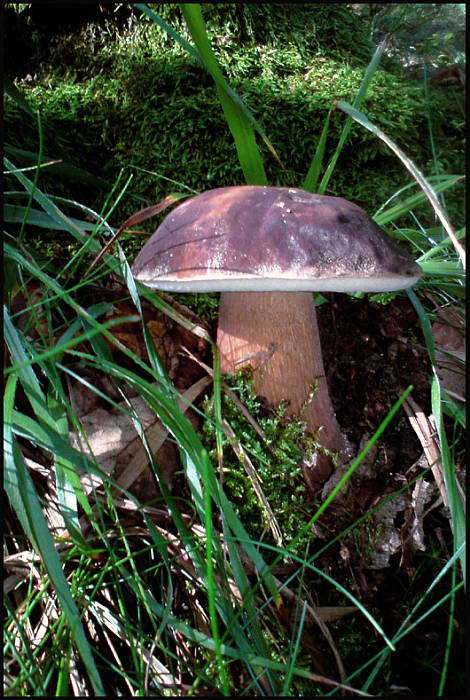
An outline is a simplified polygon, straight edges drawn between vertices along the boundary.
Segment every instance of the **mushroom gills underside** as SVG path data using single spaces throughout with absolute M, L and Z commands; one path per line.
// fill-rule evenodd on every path
M 168 278 L 163 277 L 147 279 L 142 275 L 136 275 L 138 280 L 150 288 L 178 292 L 241 291 L 251 291 L 255 292 L 270 291 L 290 292 L 307 291 L 352 293 L 363 292 L 381 292 L 401 290 L 412 286 L 419 280 L 418 276 L 397 275 L 393 276 L 361 277 L 301 278 L 288 277 L 280 275 L 276 277 L 242 276 L 223 277 L 222 275 L 202 276 L 194 276 L 183 279 Z

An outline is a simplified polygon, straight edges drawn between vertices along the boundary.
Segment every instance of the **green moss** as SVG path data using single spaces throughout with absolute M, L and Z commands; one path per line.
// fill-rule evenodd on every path
M 301 465 L 302 457 L 310 455 L 314 448 L 314 439 L 305 435 L 305 425 L 301 420 L 285 419 L 285 409 L 282 405 L 268 415 L 253 391 L 249 377 L 243 370 L 228 378 L 230 386 L 265 433 L 266 439 L 262 439 L 247 419 L 227 396 L 223 395 L 222 413 L 233 429 L 238 440 L 251 461 L 261 482 L 263 491 L 278 521 L 286 546 L 307 523 L 313 515 L 312 504 L 306 500 Z M 266 518 L 266 513 L 258 498 L 240 459 L 236 455 L 228 439 L 224 438 L 224 465 L 223 480 L 224 488 L 251 536 L 270 544 L 274 543 Z M 202 436 L 211 458 L 216 459 L 215 429 L 212 417 L 212 399 L 206 399 L 204 407 L 207 418 L 204 424 Z M 293 551 L 300 555 L 304 553 L 310 536 L 306 535 L 297 545 Z M 273 556 L 266 551 L 265 555 L 268 560 Z
M 206 292 L 204 293 L 172 293 L 171 295 L 179 303 L 186 306 L 210 323 L 214 321 L 217 318 L 219 306 L 219 293 L 213 292 Z
M 44 151 L 52 157 L 59 157 L 114 182 L 120 169 L 134 176 L 126 198 L 116 211 L 116 225 L 134 211 L 186 186 L 198 191 L 217 186 L 244 182 L 232 138 L 226 125 L 211 77 L 177 44 L 146 17 L 134 17 L 130 30 L 111 31 L 94 23 L 64 35 L 51 46 L 51 59 L 41 62 L 36 80 L 18 83 L 33 108 L 41 111 L 44 128 Z M 364 66 L 373 51 L 360 25 L 345 6 L 305 5 L 307 6 L 202 5 L 215 52 L 233 88 L 241 95 L 269 136 L 288 172 L 284 173 L 262 145 L 270 184 L 300 184 L 309 167 L 329 108 L 334 98 L 352 101 L 363 76 Z M 433 170 L 423 87 L 380 69 L 372 83 L 363 109 L 427 174 Z M 358 125 L 354 125 L 330 183 L 329 193 L 348 197 L 372 212 L 409 178 L 401 165 L 380 141 Z M 464 172 L 463 119 L 444 93 L 432 92 L 430 106 L 439 167 L 446 172 Z M 38 149 L 37 125 L 7 99 L 5 106 L 6 142 L 33 151 Z M 75 184 L 72 192 L 69 185 L 47 175 L 46 169 L 39 184 L 51 192 L 71 195 L 95 207 L 103 193 Z M 346 117 L 337 110 L 332 116 L 326 151 L 326 160 L 333 152 Z M 187 36 L 178 6 L 154 6 L 166 20 Z

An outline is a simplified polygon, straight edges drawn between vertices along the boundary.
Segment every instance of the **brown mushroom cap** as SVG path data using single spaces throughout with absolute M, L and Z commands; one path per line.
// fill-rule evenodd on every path
M 391 291 L 412 286 L 420 277 L 423 271 L 360 207 L 342 198 L 313 194 L 297 188 L 254 186 L 235 186 L 209 190 L 179 205 L 168 215 L 137 256 L 132 268 L 134 276 L 149 287 L 177 291 L 324 291 L 353 292 Z

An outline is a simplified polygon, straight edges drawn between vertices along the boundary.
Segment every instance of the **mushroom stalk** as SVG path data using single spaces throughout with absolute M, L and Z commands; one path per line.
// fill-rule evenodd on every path
M 268 404 L 275 405 L 287 399 L 287 415 L 298 414 L 308 399 L 311 386 L 317 384 L 313 398 L 306 408 L 304 415 L 308 431 L 314 433 L 321 427 L 319 442 L 334 453 L 344 448 L 344 440 L 335 416 L 328 390 L 323 362 L 315 308 L 311 292 L 225 292 L 221 293 L 217 341 L 221 357 L 221 373 L 231 373 L 245 366 L 252 366 L 254 387 L 258 395 L 265 397 Z

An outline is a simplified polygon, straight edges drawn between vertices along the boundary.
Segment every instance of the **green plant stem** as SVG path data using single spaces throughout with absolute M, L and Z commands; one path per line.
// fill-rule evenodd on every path
M 30 192 L 26 209 L 20 231 L 18 235 L 18 246 L 22 245 L 25 227 L 29 214 L 29 213 L 37 186 L 37 184 L 41 167 L 43 148 L 43 134 L 40 113 L 38 109 L 37 114 L 39 141 L 39 149 L 37 166 L 36 166 L 32 188 L 31 192 Z
M 226 665 L 222 656 L 221 643 L 217 619 L 217 612 L 215 600 L 215 592 L 213 562 L 212 539 L 212 516 L 210 484 L 209 461 L 205 459 L 203 472 L 204 490 L 205 522 L 206 546 L 207 586 L 207 591 L 210 621 L 215 647 L 215 651 L 224 695 L 228 697 L 231 695 L 229 685 Z
M 450 599 L 449 618 L 444 659 L 437 696 L 442 697 L 446 681 L 448 668 L 453 631 L 455 600 L 456 567 L 452 567 L 452 594 Z

